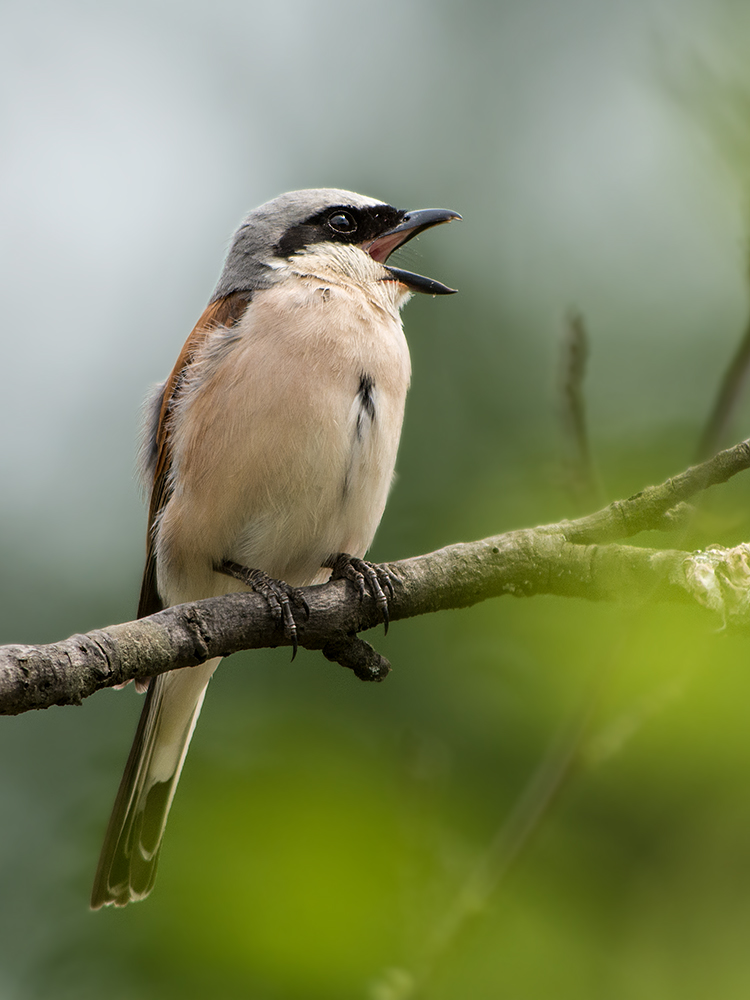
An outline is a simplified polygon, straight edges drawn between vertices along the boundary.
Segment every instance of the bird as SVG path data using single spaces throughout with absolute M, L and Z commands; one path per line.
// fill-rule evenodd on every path
M 147 549 L 137 617 L 190 601 L 248 590 L 262 594 L 296 648 L 296 620 L 308 610 L 298 589 L 337 577 L 348 578 L 379 601 L 387 625 L 388 573 L 364 560 L 383 513 L 394 472 L 412 366 L 399 312 L 413 292 L 444 296 L 456 291 L 440 282 L 387 264 L 390 253 L 427 229 L 462 217 L 446 209 L 406 210 L 344 189 L 322 188 L 287 192 L 251 211 L 234 234 L 216 288 L 185 344 L 169 377 L 154 389 L 146 403 L 140 462 L 148 499 Z M 143 709 L 104 839 L 91 896 L 91 909 L 143 900 L 153 889 L 168 814 L 209 681 L 221 659 L 215 658 L 195 667 L 166 672 L 150 680 Z

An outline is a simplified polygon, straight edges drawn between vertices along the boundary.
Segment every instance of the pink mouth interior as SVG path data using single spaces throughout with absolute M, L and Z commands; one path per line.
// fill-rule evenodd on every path
M 410 234 L 409 229 L 399 232 L 384 236 L 372 242 L 369 246 L 365 246 L 364 248 L 374 260 L 380 263 L 384 263 L 392 252 L 407 239 Z

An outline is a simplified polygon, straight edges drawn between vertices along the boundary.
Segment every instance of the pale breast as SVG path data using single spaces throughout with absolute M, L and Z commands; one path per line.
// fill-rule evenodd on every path
M 327 556 L 340 550 L 363 556 L 382 516 L 393 473 L 410 373 L 408 351 L 396 307 L 383 283 L 372 297 L 355 288 L 311 278 L 295 278 L 257 294 L 242 320 L 228 332 L 219 331 L 209 339 L 174 410 L 174 491 L 157 527 L 157 562 L 160 586 L 180 598 L 227 592 L 229 580 L 212 573 L 211 565 L 226 557 L 300 586 L 326 576 L 320 566 Z

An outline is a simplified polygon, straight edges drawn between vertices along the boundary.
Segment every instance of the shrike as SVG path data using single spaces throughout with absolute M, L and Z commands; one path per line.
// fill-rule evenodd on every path
M 187 340 L 173 370 L 149 401 L 142 453 L 143 476 L 150 494 L 147 554 L 138 613 L 140 618 L 172 605 L 247 589 L 263 594 L 295 642 L 294 603 L 301 603 L 295 588 L 323 582 L 333 574 L 367 586 L 387 614 L 387 577 L 363 560 L 382 515 L 393 474 L 410 376 L 410 361 L 399 312 L 413 291 L 437 295 L 454 291 L 436 281 L 385 264 L 391 252 L 427 228 L 461 217 L 442 208 L 408 212 L 346 190 L 312 189 L 284 194 L 251 212 L 235 233 L 220 279 L 209 304 Z M 199 666 L 166 673 L 152 679 L 102 848 L 91 899 L 92 908 L 144 899 L 153 887 L 167 817 L 209 680 L 220 661 L 214 658 Z

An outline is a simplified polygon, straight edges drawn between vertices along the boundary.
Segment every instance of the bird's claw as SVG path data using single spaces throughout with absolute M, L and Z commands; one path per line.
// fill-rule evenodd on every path
M 346 553 L 339 553 L 328 560 L 325 565 L 332 570 L 331 579 L 347 579 L 357 587 L 360 602 L 368 590 L 380 609 L 384 624 L 386 634 L 389 624 L 389 600 L 393 598 L 394 592 L 391 571 L 384 565 L 372 563 Z
M 261 570 L 248 568 L 226 559 L 217 567 L 218 571 L 241 581 L 255 593 L 264 598 L 277 625 L 282 627 L 292 646 L 292 660 L 296 657 L 298 646 L 298 630 L 292 605 L 297 605 L 302 608 L 305 618 L 309 618 L 309 607 L 300 590 L 289 585 L 284 581 L 274 579 Z

